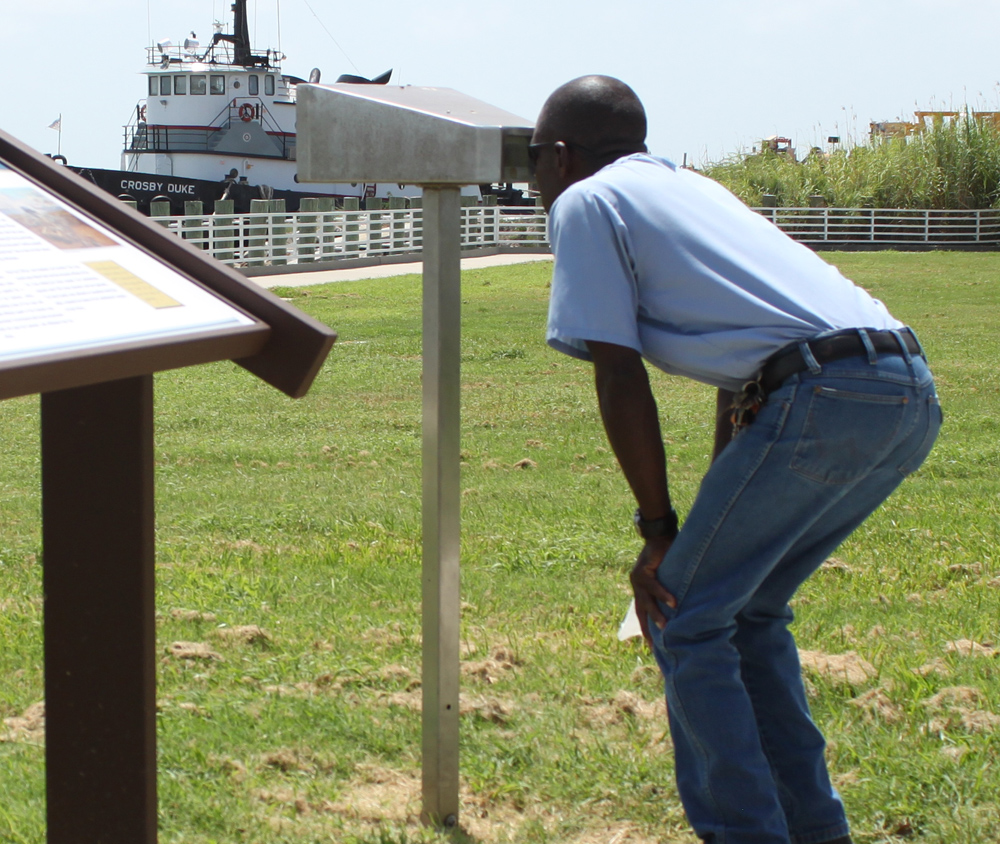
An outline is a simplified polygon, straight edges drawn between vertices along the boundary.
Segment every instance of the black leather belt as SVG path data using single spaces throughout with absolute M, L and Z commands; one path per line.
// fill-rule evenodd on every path
M 782 348 L 764 363 L 759 381 L 765 395 L 776 389 L 790 376 L 810 368 L 800 350 L 798 342 Z M 823 364 L 840 359 L 860 355 L 867 355 L 868 351 L 856 329 L 806 342 L 817 363 Z M 895 334 L 889 331 L 865 331 L 877 353 L 901 354 L 902 350 Z M 906 350 L 913 355 L 923 355 L 920 345 L 910 328 L 903 328 L 898 331 Z

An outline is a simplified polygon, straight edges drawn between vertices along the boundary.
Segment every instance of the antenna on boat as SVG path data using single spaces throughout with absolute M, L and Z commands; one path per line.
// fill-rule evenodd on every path
M 323 21 L 319 17 L 309 2 L 309 0 L 301 0 L 313 15 L 319 24 L 342 53 L 355 70 L 358 71 L 358 67 L 340 44 L 334 37 Z
M 281 15 L 280 0 L 276 0 L 277 31 L 277 51 L 279 55 L 282 53 L 281 46 Z

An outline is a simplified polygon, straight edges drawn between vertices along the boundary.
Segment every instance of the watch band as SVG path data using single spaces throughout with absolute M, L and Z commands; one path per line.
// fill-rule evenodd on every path
M 644 539 L 650 539 L 664 537 L 672 538 L 678 534 L 678 516 L 672 507 L 667 514 L 661 518 L 650 520 L 644 519 L 640 510 L 635 510 L 634 521 L 638 534 Z

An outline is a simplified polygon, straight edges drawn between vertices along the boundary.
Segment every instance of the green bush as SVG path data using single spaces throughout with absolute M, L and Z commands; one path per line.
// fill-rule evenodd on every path
M 724 185 L 751 206 L 762 206 L 764 195 L 775 195 L 779 207 L 808 207 L 810 196 L 819 195 L 831 207 L 959 209 L 1000 208 L 1000 130 L 991 124 L 972 120 L 958 120 L 933 126 L 908 138 L 887 138 L 827 154 L 812 153 L 801 162 L 770 152 L 737 155 L 705 167 L 704 173 Z

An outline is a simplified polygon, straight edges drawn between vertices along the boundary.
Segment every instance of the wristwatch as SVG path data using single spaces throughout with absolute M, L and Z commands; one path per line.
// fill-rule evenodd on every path
M 658 519 L 648 520 L 643 518 L 641 510 L 637 509 L 634 515 L 634 521 L 637 532 L 644 539 L 650 539 L 664 537 L 672 538 L 678 534 L 678 516 L 672 507 L 666 515 Z

